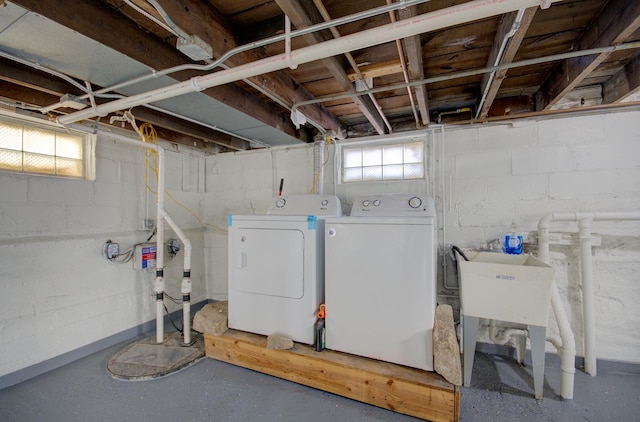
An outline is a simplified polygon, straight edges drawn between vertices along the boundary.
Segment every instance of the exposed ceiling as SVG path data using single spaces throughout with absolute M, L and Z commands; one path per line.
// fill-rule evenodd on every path
M 561 109 L 637 106 L 640 99 L 640 2 L 636 0 L 478 0 L 471 2 L 458 0 L 402 1 L 399 6 L 390 0 L 27 0 L 0 0 L 0 96 L 2 103 L 32 113 L 44 113 L 51 119 L 67 114 L 59 121 L 100 118 L 102 124 L 130 109 L 137 122 L 151 122 L 163 138 L 217 152 L 312 141 L 319 132 L 350 138 L 411 130 L 438 123 L 458 123 L 548 114 Z M 287 57 L 285 13 L 295 30 L 387 6 L 397 8 L 291 38 L 291 56 Z M 230 56 L 218 68 L 201 69 L 235 48 L 257 42 L 262 45 Z M 146 94 L 179 84 L 191 92 L 175 97 L 150 97 Z M 459 11 L 480 10 L 501 7 L 497 13 L 455 21 Z M 277 70 L 258 70 L 268 57 L 277 57 Z M 314 59 L 297 63 L 298 51 L 314 50 Z M 197 66 L 165 74 L 163 70 L 189 64 Z M 82 112 L 72 108 L 80 99 L 88 105 Z M 389 34 L 403 34 L 400 40 L 376 38 Z M 298 126 L 291 120 L 292 108 L 301 113 L 293 113 L 302 123 Z M 205 74 L 221 81 L 209 86 Z M 277 42 L 261 42 L 279 35 Z M 121 84 L 141 77 L 137 84 Z M 111 123 L 131 127 L 119 119 Z M 356 85 L 365 91 L 356 96 Z M 574 52 L 577 57 L 557 56 Z M 581 52 L 598 48 L 588 56 Z

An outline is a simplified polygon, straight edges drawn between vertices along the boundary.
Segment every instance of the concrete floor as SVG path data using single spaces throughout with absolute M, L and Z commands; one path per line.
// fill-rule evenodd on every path
M 148 381 L 124 381 L 111 378 L 105 370 L 107 360 L 128 343 L 124 343 L 99 352 L 37 377 L 0 391 L 0 421 L 218 421 L 223 420 L 268 421 L 408 421 L 417 419 L 206 358 L 172 375 Z M 462 389 L 460 421 L 625 421 L 640 420 L 640 365 L 599 362 L 598 377 L 592 377 L 580 371 L 576 372 L 574 401 L 562 401 L 559 397 L 559 361 L 555 355 L 546 355 L 544 401 L 534 400 L 530 366 L 520 367 L 513 359 L 494 354 L 476 352 L 471 387 Z

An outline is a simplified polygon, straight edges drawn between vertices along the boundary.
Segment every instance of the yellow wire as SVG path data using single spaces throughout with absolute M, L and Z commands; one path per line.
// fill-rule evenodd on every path
M 311 194 L 313 193 L 316 186 L 319 180 L 319 178 L 322 172 L 321 170 L 324 168 L 328 161 L 329 157 L 328 151 L 329 149 L 329 145 L 331 142 L 331 138 L 327 136 L 327 143 L 325 146 L 325 160 L 322 165 L 320 169 L 318 170 L 316 174 L 311 188 L 309 192 Z
M 155 195 L 158 193 L 149 186 L 149 179 L 148 177 L 150 169 L 154 173 L 157 185 L 158 181 L 157 154 L 156 149 L 142 148 L 145 156 L 145 185 L 148 190 Z M 140 127 L 142 142 L 156 144 L 158 143 L 156 131 L 150 123 L 143 123 Z M 200 223 L 202 224 L 227 233 L 227 230 L 218 226 L 205 222 L 200 218 L 191 210 L 185 205 L 172 196 L 169 192 L 165 190 L 165 194 L 175 203 L 184 209 Z M 153 164 L 149 165 L 150 158 L 152 158 Z

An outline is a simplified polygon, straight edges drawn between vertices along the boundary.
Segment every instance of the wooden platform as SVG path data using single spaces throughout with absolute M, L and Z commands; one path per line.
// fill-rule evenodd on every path
M 228 329 L 222 336 L 213 336 L 205 335 L 205 352 L 208 357 L 339 395 L 397 412 L 432 421 L 458 421 L 460 393 L 459 388 L 449 383 L 438 374 L 328 350 L 317 352 L 310 346 L 296 344 L 291 350 L 271 350 L 266 348 L 266 337 Z

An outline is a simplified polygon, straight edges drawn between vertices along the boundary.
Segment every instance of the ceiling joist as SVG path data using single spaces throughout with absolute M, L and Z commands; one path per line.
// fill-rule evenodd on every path
M 512 30 L 517 20 L 518 12 L 512 12 L 503 16 L 500 23 L 486 67 L 491 67 L 495 65 L 497 60 L 497 65 L 512 63 L 515 56 L 518 51 L 528 29 L 538 8 L 533 7 L 524 10 L 517 28 L 514 34 L 508 38 L 507 43 L 503 48 L 504 40 Z M 496 72 L 492 79 L 489 73 L 483 75 L 480 86 L 481 90 L 481 99 L 484 95 L 484 101 L 479 111 L 478 116 L 483 118 L 487 116 L 491 107 L 506 76 L 508 70 L 504 69 Z
M 319 12 L 311 2 L 310 0 L 275 0 L 278 5 L 297 29 L 305 28 L 324 21 Z M 385 134 L 385 129 L 384 122 L 375 106 L 372 102 L 370 98 L 354 96 L 352 100 L 359 108 L 379 134 Z M 355 93 L 355 88 L 348 77 L 343 65 L 336 57 L 330 57 L 322 60 L 322 63 L 344 91 L 348 92 Z M 320 43 L 331 39 L 325 32 L 315 32 L 302 37 L 311 45 Z
M 412 81 L 424 79 L 423 49 L 420 36 L 418 35 L 403 39 L 404 49 L 407 56 L 409 77 Z M 425 85 L 419 85 L 413 88 L 420 113 L 422 125 L 428 126 L 430 120 L 428 102 L 427 89 Z M 410 19 L 418 14 L 416 5 L 399 10 L 399 15 L 400 19 Z
M 636 0 L 619 0 L 608 2 L 605 7 L 590 24 L 576 46 L 576 50 L 617 45 L 626 41 L 640 26 L 640 2 Z M 613 53 L 608 52 L 596 55 L 564 60 L 539 89 L 536 95 L 536 110 L 548 110 L 556 104 L 569 92 L 577 86 Z
M 156 70 L 169 68 L 189 62 L 181 53 L 159 39 L 152 37 L 130 20 L 123 19 L 120 14 L 99 2 L 87 0 L 12 0 L 15 4 L 33 11 L 140 62 Z M 287 116 L 277 111 L 273 107 L 249 94 L 235 85 L 227 84 L 212 90 L 202 91 L 207 95 L 255 118 L 294 137 L 299 134 Z M 199 74 L 192 71 L 185 71 L 171 76 L 181 82 Z

